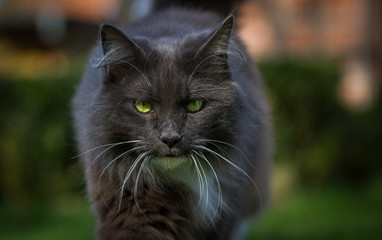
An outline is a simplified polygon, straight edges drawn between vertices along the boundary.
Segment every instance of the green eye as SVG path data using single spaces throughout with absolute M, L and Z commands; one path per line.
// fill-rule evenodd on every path
M 143 101 L 136 101 L 135 104 L 136 109 L 140 112 L 143 113 L 147 113 L 151 111 L 152 109 L 152 105 L 150 103 Z
M 191 102 L 187 105 L 187 110 L 192 113 L 194 113 L 201 110 L 203 106 L 203 101 L 201 100 L 195 100 Z

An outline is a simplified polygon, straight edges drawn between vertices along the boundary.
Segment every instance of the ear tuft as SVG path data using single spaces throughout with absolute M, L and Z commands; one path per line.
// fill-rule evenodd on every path
M 146 53 L 135 43 L 131 40 L 121 31 L 117 28 L 111 25 L 107 24 L 103 24 L 100 29 L 100 35 L 101 45 L 103 56 L 95 61 L 98 61 L 92 66 L 97 67 L 103 67 L 104 82 L 109 82 L 118 83 L 122 80 L 128 66 L 134 66 L 134 62 Z
M 114 26 L 107 24 L 103 24 L 100 29 L 100 34 L 102 50 L 104 55 L 102 62 L 101 66 L 108 66 L 120 64 L 127 61 L 132 61 L 137 55 L 144 54 L 144 51 L 136 44 L 131 40 L 122 32 Z
M 221 24 L 214 32 L 212 35 L 206 42 L 198 51 L 196 55 L 203 53 L 221 55 L 226 55 L 229 45 L 233 27 L 234 22 L 234 18 L 231 14 L 231 16 L 227 17 Z

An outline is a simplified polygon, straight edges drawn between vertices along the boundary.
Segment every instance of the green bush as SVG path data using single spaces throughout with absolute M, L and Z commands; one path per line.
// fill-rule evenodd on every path
M 312 59 L 293 60 L 283 59 L 259 63 L 272 105 L 275 127 L 276 161 L 285 162 L 297 168 L 299 182 L 308 187 L 321 187 L 338 182 L 354 183 L 361 180 L 365 180 L 378 173 L 378 169 L 382 166 L 380 159 L 382 155 L 382 149 L 379 145 L 382 141 L 382 111 L 380 97 L 370 111 L 362 113 L 352 113 L 345 111 L 339 103 L 337 95 L 337 90 L 341 76 L 339 65 L 332 61 Z
M 0 177 L 1 181 L 0 190 L 0 200 L 4 201 L 9 204 L 16 204 L 59 195 L 63 192 L 79 190 L 82 179 L 72 179 L 73 175 L 71 172 L 77 171 L 73 164 L 78 160 L 71 158 L 76 155 L 72 138 L 70 110 L 70 99 L 73 92 L 75 82 L 81 77 L 78 73 L 63 78 L 55 79 L 44 79 L 40 81 L 16 79 L 8 80 L 4 79 L 0 80 L 0 99 L 1 105 L 0 128 Z

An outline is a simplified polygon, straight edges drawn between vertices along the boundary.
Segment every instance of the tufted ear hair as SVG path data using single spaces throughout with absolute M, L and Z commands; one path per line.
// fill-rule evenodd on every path
M 101 44 L 103 56 L 97 64 L 97 67 L 103 67 L 104 71 L 104 82 L 116 81 L 122 75 L 124 67 L 132 66 L 134 61 L 140 57 L 145 55 L 145 53 L 135 42 L 130 39 L 121 31 L 115 27 L 109 24 L 103 24 L 100 29 L 100 34 Z
M 228 17 L 217 27 L 217 28 L 204 44 L 197 52 L 195 56 L 198 56 L 202 54 L 205 55 L 219 55 L 220 57 L 224 57 L 226 58 L 232 32 L 234 19 L 232 15 Z
M 133 41 L 128 38 L 125 34 L 115 27 L 111 25 L 107 24 L 103 24 L 101 27 L 100 32 L 101 43 L 103 52 L 105 58 L 110 60 L 106 62 L 113 64 L 117 64 L 120 62 L 127 61 L 132 59 L 138 55 L 144 54 L 144 51 Z
M 231 40 L 231 36 L 233 27 L 233 16 L 231 15 L 224 20 L 210 35 L 201 47 L 197 51 L 192 60 L 198 64 L 197 67 L 202 71 L 198 71 L 200 74 L 210 72 L 215 74 L 214 78 L 224 80 L 230 80 L 231 71 L 230 70 L 230 66 L 231 60 L 228 59 L 228 55 L 238 55 L 241 60 L 240 52 L 232 51 L 232 47 L 236 47 Z

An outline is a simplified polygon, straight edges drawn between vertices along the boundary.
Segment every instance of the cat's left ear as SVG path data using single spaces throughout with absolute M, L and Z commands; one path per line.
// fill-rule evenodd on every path
M 101 44 L 104 56 L 109 57 L 115 61 L 122 60 L 130 60 L 136 56 L 144 53 L 144 51 L 135 43 L 131 40 L 121 31 L 117 28 L 109 24 L 103 24 L 101 27 L 100 32 Z
M 197 56 L 201 54 L 208 55 L 214 55 L 227 58 L 227 52 L 229 45 L 233 27 L 234 23 L 234 18 L 231 14 L 231 16 L 227 17 L 208 39 L 204 45 L 198 50 L 196 55 L 194 56 Z
M 130 65 L 138 59 L 145 55 L 144 51 L 133 41 L 127 37 L 124 33 L 117 28 L 113 26 L 108 24 L 103 24 L 100 29 L 100 33 L 101 45 L 103 53 L 103 57 L 100 66 L 103 66 L 104 82 L 109 82 L 118 83 L 124 78 L 120 77 L 125 73 L 125 67 Z

